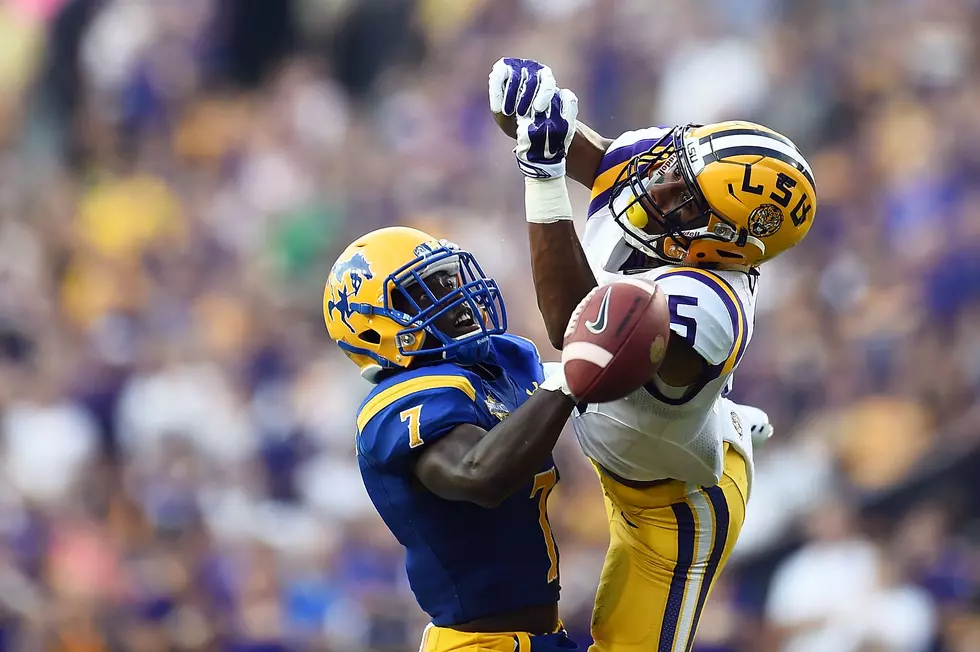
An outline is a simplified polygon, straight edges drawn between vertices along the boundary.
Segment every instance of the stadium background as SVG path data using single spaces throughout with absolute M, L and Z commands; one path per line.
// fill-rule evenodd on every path
M 360 485 L 353 454 L 353 411 L 368 387 L 325 337 L 319 298 L 326 268 L 349 239 L 384 224 L 411 223 L 470 247 L 504 288 L 514 332 L 546 342 L 529 283 L 520 176 L 486 109 L 486 75 L 503 54 L 540 58 L 581 98 L 581 118 L 607 135 L 650 124 L 742 118 L 759 120 L 791 136 L 810 157 L 821 192 L 819 215 L 805 244 L 767 267 L 754 343 L 736 377 L 735 398 L 767 409 L 777 433 L 758 458 L 757 484 L 737 556 L 704 613 L 696 652 L 975 652 L 980 649 L 978 525 L 980 409 L 980 76 L 976 48 L 980 17 L 976 0 L 2 0 L 0 9 L 0 649 L 74 652 L 194 650 L 413 650 L 424 623 L 404 582 L 401 552 L 375 517 Z M 574 637 L 587 644 L 589 611 L 605 545 L 604 519 L 595 480 L 568 436 L 558 450 L 564 478 L 550 513 L 562 549 L 563 616 Z M 575 207 L 585 209 L 585 192 L 574 189 Z

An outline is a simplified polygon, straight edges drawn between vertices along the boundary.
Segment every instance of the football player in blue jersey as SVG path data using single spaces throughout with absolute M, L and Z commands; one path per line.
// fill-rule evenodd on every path
M 420 606 L 432 620 L 423 635 L 420 651 L 479 650 L 534 652 L 578 649 L 565 633 L 558 618 L 559 556 L 547 515 L 547 501 L 560 476 L 550 454 L 575 404 L 560 372 L 544 380 L 541 361 L 532 342 L 506 333 L 505 307 L 496 283 L 486 276 L 471 253 L 415 229 L 394 226 L 372 232 L 351 243 L 333 266 L 324 290 L 323 309 L 328 333 L 374 387 L 356 412 L 356 450 L 364 485 L 379 514 L 405 549 L 408 580 Z

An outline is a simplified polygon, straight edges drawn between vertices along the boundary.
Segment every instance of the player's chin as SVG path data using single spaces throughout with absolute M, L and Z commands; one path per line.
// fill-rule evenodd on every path
M 654 236 L 660 236 L 664 235 L 666 231 L 663 224 L 656 220 L 650 220 L 643 230 L 647 235 Z

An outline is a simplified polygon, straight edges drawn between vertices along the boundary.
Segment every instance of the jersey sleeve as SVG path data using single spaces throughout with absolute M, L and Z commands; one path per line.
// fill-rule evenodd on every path
M 696 268 L 679 267 L 663 272 L 655 279 L 666 295 L 670 314 L 672 334 L 684 338 L 712 367 L 719 367 L 718 376 L 735 369 L 745 349 L 749 335 L 746 309 L 738 295 L 729 283 L 719 275 L 707 270 Z
M 588 215 L 592 216 L 608 204 L 613 186 L 618 176 L 622 170 L 632 158 L 650 149 L 668 130 L 662 127 L 652 127 L 638 130 L 625 132 L 613 141 L 605 153 L 599 166 L 593 183 Z
M 479 416 L 475 406 L 476 392 L 470 380 L 463 375 L 446 374 L 415 376 L 372 393 L 359 410 L 357 416 L 357 454 L 365 456 L 382 467 L 408 462 L 422 449 L 445 436 L 458 425 L 479 422 Z
M 545 377 L 543 363 L 538 349 L 535 343 L 530 339 L 516 335 L 507 333 L 496 337 L 508 342 L 511 348 L 511 353 L 508 357 L 508 371 L 519 373 L 519 380 L 527 380 L 533 383 L 541 383 Z

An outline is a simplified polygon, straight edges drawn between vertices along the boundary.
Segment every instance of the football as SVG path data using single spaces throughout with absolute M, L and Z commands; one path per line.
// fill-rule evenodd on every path
M 601 403 L 623 398 L 646 384 L 657 371 L 664 358 L 670 333 L 670 316 L 665 294 L 655 283 L 638 279 L 624 279 L 594 289 L 576 306 L 565 332 L 561 359 L 567 385 L 573 396 L 582 403 Z

